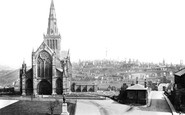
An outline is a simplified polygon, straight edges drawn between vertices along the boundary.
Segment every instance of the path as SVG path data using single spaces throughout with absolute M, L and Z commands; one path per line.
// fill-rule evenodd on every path
M 96 106 L 95 106 L 88 101 L 85 100 L 85 101 L 78 100 L 77 103 L 76 107 L 76 111 L 75 115 L 101 115 L 99 111 Z
M 0 109 L 1 109 L 7 106 L 17 102 L 19 100 L 4 100 L 0 99 Z
M 163 92 L 153 91 L 152 90 L 151 99 L 151 105 L 150 107 L 142 106 L 132 106 L 121 104 L 118 103 L 110 99 L 104 100 L 78 100 L 76 109 L 76 113 L 75 115 L 112 115 L 121 115 L 125 114 L 130 115 L 172 115 L 170 108 L 163 95 Z
M 158 111 L 167 112 L 171 112 L 170 108 L 168 104 L 163 95 L 163 91 L 152 91 L 151 94 L 152 92 L 151 97 L 152 95 L 151 99 L 152 97 L 151 106 L 150 105 L 149 110 Z

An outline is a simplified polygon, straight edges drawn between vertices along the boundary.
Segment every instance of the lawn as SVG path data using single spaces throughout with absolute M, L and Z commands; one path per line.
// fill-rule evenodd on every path
M 50 110 L 48 108 L 50 107 L 50 103 L 52 102 L 48 101 L 34 101 L 23 100 L 19 101 L 15 103 L 4 108 L 0 109 L 0 115 L 50 115 Z M 76 104 L 75 102 L 68 102 L 68 113 L 69 111 L 70 115 L 74 115 L 75 114 L 75 110 Z M 54 115 L 60 115 L 62 111 L 62 102 L 60 102 L 60 104 L 55 107 L 54 110 Z

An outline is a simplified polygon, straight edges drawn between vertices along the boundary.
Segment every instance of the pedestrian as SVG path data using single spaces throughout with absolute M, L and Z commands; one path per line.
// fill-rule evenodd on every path
M 63 95 L 63 103 L 65 103 L 66 102 L 65 95 L 64 93 Z
M 31 102 L 33 99 L 33 94 L 31 94 Z

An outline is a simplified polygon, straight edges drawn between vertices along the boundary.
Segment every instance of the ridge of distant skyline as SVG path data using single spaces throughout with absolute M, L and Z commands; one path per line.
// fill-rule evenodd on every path
M 61 37 L 62 35 L 61 46 L 62 51 L 70 49 L 71 61 L 86 60 L 104 59 L 105 58 L 123 60 L 126 58 L 137 59 L 143 62 L 152 62 L 157 63 L 162 62 L 164 58 L 167 63 L 179 64 L 180 60 L 184 61 L 185 55 L 183 54 L 185 34 L 185 1 L 181 0 L 177 1 L 169 0 L 157 0 L 153 1 L 149 0 L 143 0 L 139 1 L 135 0 L 131 1 L 116 0 L 95 0 L 91 1 L 83 0 L 73 0 L 69 1 L 61 0 L 54 0 L 58 27 Z M 24 58 L 27 65 L 31 65 L 31 53 L 33 48 L 35 50 L 39 47 L 43 40 L 43 33 L 46 33 L 50 4 L 51 0 L 15 0 L 10 0 L 6 1 L 0 1 L 0 9 L 1 17 L 0 26 L 1 35 L 0 50 L 1 54 L 0 59 L 0 65 L 7 65 L 14 68 L 21 67 Z

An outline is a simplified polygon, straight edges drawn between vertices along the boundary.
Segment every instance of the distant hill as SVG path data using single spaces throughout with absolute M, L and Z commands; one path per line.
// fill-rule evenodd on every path
M 10 67 L 5 65 L 0 65 L 0 71 L 11 70 L 12 70 L 14 69 Z
M 8 86 L 13 84 L 13 82 L 17 80 L 19 77 L 19 69 L 15 69 L 17 70 L 12 70 L 5 74 L 0 76 L 0 86 L 7 86 L 8 84 Z

